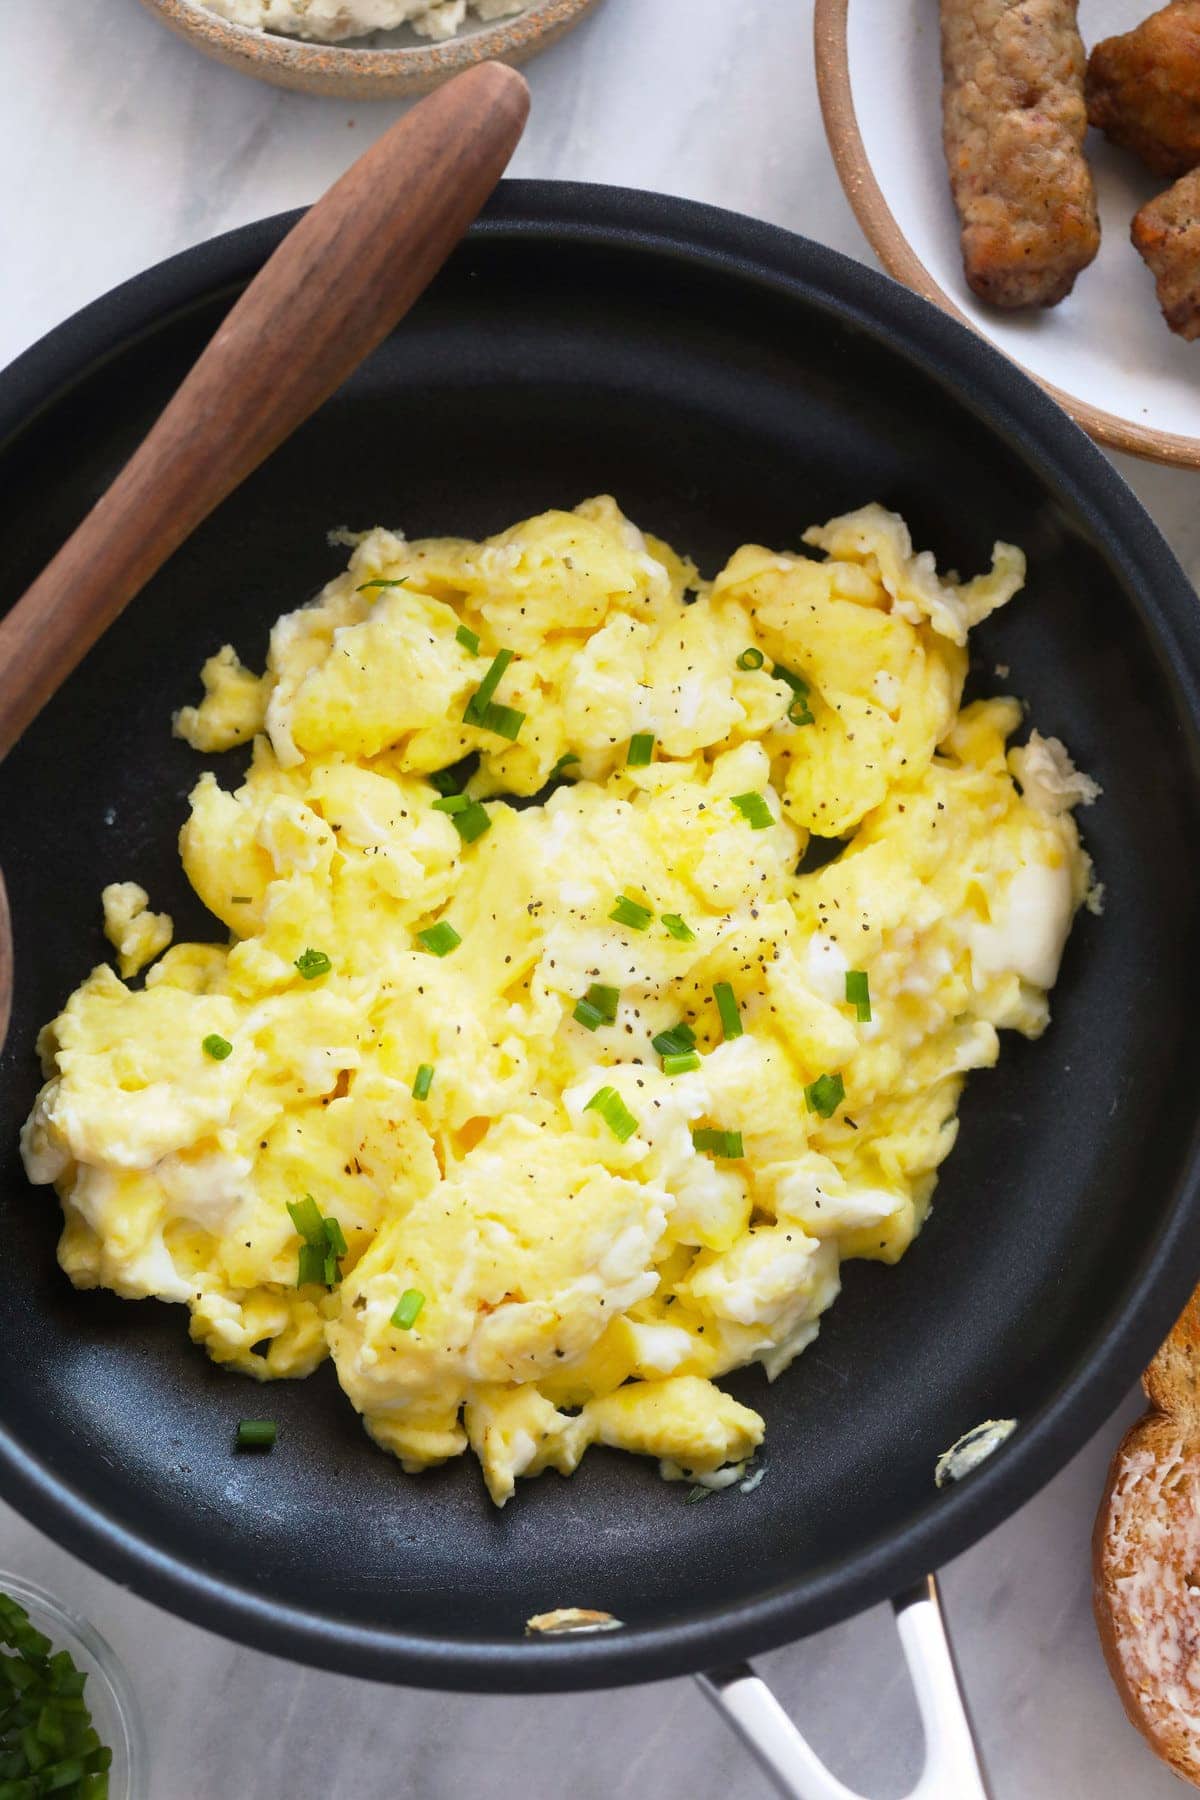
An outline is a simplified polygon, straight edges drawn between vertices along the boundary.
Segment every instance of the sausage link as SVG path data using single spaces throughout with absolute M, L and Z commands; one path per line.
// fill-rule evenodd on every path
M 1077 0 L 941 0 L 943 83 L 943 140 L 953 195 L 961 220 L 964 270 L 971 289 L 980 298 L 1002 308 L 1055 305 L 1069 293 L 1079 272 L 1098 254 L 1100 230 L 1092 178 L 1082 148 L 1087 122 L 1083 91 L 1085 55 L 1077 27 Z
M 1200 0 L 1175 0 L 1129 32 L 1103 40 L 1091 50 L 1084 91 L 1091 124 L 1104 131 L 1112 141 L 1135 152 L 1155 173 L 1172 180 L 1200 165 Z
M 1188 342 L 1200 338 L 1200 168 L 1183 176 L 1174 186 L 1145 204 L 1135 216 L 1130 237 L 1155 277 L 1159 301 L 1168 327 Z

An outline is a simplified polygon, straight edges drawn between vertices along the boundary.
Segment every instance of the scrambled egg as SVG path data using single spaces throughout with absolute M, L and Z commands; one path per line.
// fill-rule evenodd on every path
M 149 895 L 138 883 L 111 883 L 101 892 L 105 934 L 118 953 L 118 967 L 123 978 L 128 979 L 157 957 L 170 944 L 173 934 L 173 922 L 170 915 L 149 912 Z
M 372 1436 L 414 1472 L 472 1449 L 499 1505 L 521 1475 L 573 1470 L 593 1442 L 658 1458 L 665 1476 L 722 1484 L 761 1444 L 764 1419 L 715 1385 L 727 1371 L 758 1361 L 772 1380 L 814 1339 L 848 1256 L 897 1261 L 925 1218 L 967 1071 L 995 1063 L 1000 1028 L 1040 1034 L 1066 935 L 1091 879 L 1070 809 L 1098 792 L 1053 738 L 1008 751 L 1022 708 L 1011 698 L 960 706 L 969 628 L 1021 587 L 1022 554 L 997 544 L 991 572 L 965 583 L 940 576 L 897 518 L 874 505 L 805 534 L 817 557 L 744 546 L 713 582 L 602 499 L 527 521 L 482 544 L 369 533 L 316 602 L 278 620 L 261 678 L 224 647 L 203 668 L 204 700 L 176 715 L 176 730 L 206 754 L 254 740 L 249 772 L 235 790 L 202 773 L 179 842 L 189 881 L 229 934 L 223 943 L 179 943 L 131 883 L 105 890 L 105 917 L 126 978 L 157 954 L 139 988 L 98 966 L 40 1036 L 46 1079 L 22 1138 L 30 1179 L 56 1184 L 65 1216 L 59 1260 L 74 1283 L 186 1304 L 193 1338 L 221 1363 L 258 1379 L 304 1376 L 328 1356 Z

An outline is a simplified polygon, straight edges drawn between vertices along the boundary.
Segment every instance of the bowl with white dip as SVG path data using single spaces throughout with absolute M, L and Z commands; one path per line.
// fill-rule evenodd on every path
M 491 59 L 518 64 L 564 35 L 598 0 L 142 0 L 147 9 L 205 53 L 242 72 L 292 90 L 351 99 L 387 98 L 427 92 L 468 66 Z

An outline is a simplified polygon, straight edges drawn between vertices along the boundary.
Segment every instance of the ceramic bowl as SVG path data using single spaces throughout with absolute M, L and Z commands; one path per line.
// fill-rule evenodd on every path
M 477 63 L 494 59 L 516 65 L 554 42 L 574 26 L 598 0 L 535 0 L 520 14 L 488 24 L 476 22 L 448 41 L 431 42 L 404 28 L 337 45 L 315 43 L 231 24 L 196 0 L 143 0 L 143 4 L 173 30 L 223 64 L 281 87 L 312 94 L 357 100 L 390 98 L 426 93 L 448 78 Z

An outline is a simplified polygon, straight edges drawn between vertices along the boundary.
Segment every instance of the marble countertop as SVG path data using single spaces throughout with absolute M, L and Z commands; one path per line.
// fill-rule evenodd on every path
M 413 1796 L 415 1800 L 631 1799 L 646 1792 L 687 1795 L 689 1800 L 767 1800 L 768 1786 L 690 1682 L 582 1696 L 506 1699 L 415 1694 L 301 1669 L 229 1644 L 146 1605 L 68 1555 L 0 1505 L 0 1563 L 46 1585 L 97 1622 L 128 1664 L 149 1722 L 153 1800 L 319 1800 L 332 1796 Z M 312 201 L 399 112 L 398 105 L 356 106 L 281 93 L 216 66 L 170 35 L 133 0 L 42 0 L 0 8 L 0 242 L 0 365 L 85 302 L 158 259 L 243 222 Z M 574 35 L 529 67 L 534 113 L 514 173 L 619 183 L 694 197 L 774 221 L 869 261 L 870 253 L 841 194 L 824 142 L 813 79 L 810 7 L 798 0 L 608 0 Z M 1088 1538 L 1108 1456 L 1137 1405 L 1133 1395 L 1075 1462 L 1018 1515 L 945 1572 L 944 1595 L 997 1800 L 1168 1800 L 1182 1791 L 1127 1724 L 1104 1671 L 1090 1617 Z M 877 1800 L 906 1793 L 920 1764 L 920 1732 L 889 1615 L 882 1609 L 761 1660 L 764 1673 L 842 1778 Z M 1193 475 L 1115 459 L 1190 569 L 1200 565 L 1200 514 Z

